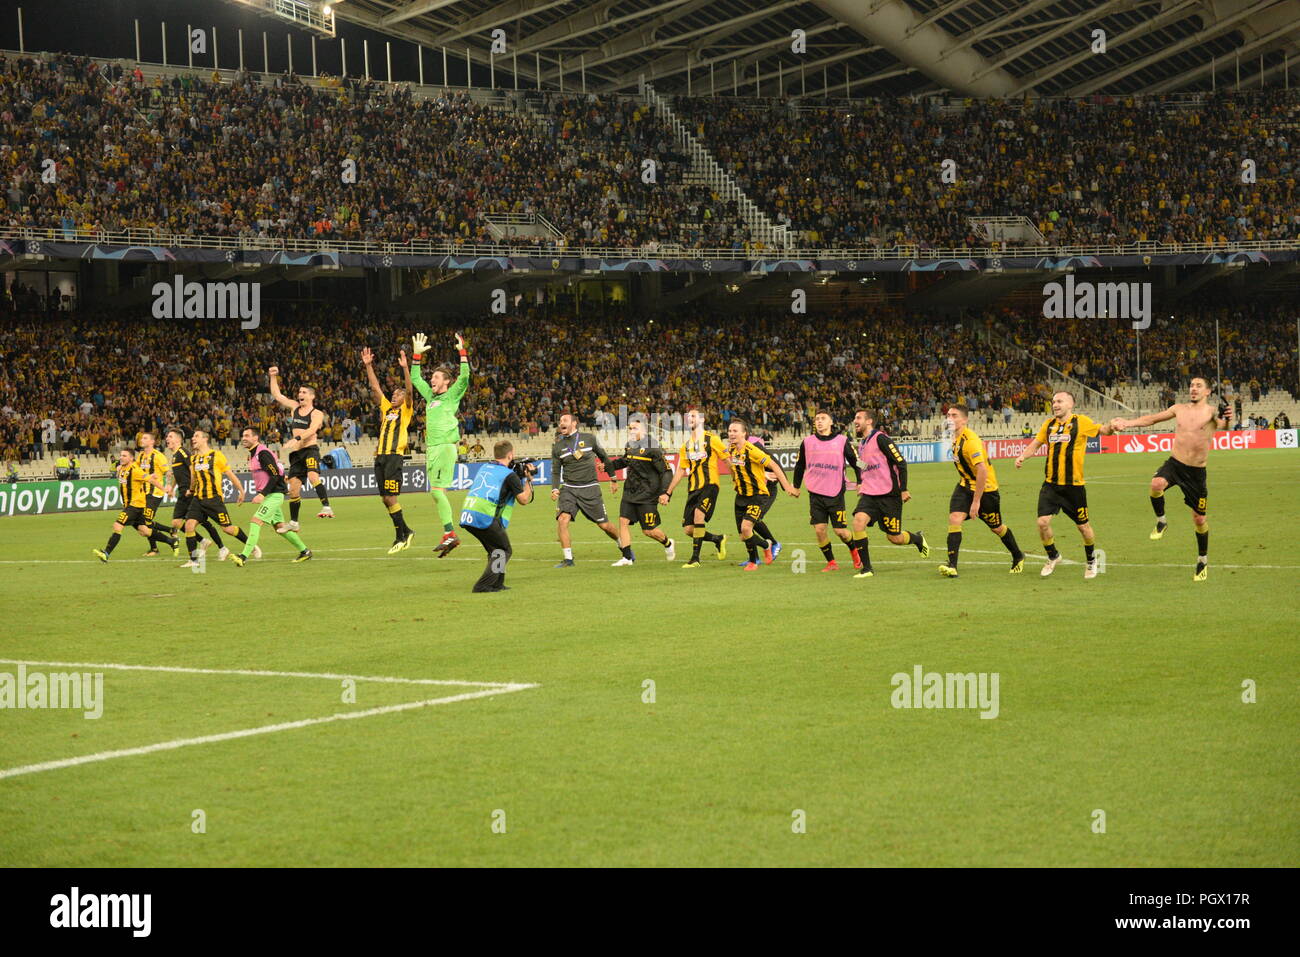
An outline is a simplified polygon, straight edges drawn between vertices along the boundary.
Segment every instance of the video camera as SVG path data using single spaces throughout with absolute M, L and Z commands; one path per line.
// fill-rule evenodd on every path
M 530 458 L 525 459 L 516 459 L 510 466 L 512 470 L 518 477 L 521 481 L 528 482 L 537 471 L 536 459 Z

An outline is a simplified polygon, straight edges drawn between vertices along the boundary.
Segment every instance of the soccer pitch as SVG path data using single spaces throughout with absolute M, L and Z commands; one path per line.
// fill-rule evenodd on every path
M 903 528 L 924 530 L 934 549 L 929 560 L 870 533 L 875 579 L 821 573 L 804 499 L 780 498 L 768 521 L 786 547 L 776 564 L 745 574 L 726 487 L 712 529 L 729 532 L 729 560 L 685 571 L 680 492 L 663 512 L 679 561 L 634 531 L 635 568 L 611 568 L 617 549 L 585 519 L 574 523 L 576 568 L 552 569 L 559 556 L 548 489 L 515 513 L 508 594 L 470 595 L 485 556 L 471 537 L 446 560 L 436 560 L 437 515 L 426 496 L 402 496 L 418 538 L 410 551 L 387 557 L 393 530 L 377 498 L 337 498 L 337 520 L 317 520 L 308 496 L 301 533 L 317 558 L 296 566 L 285 543 L 263 535 L 264 558 L 242 569 L 212 560 L 196 575 L 169 558 L 139 559 L 145 543 L 129 532 L 107 566 L 95 561 L 115 512 L 0 519 L 1 670 L 103 672 L 102 717 L 51 709 L 0 710 L 0 863 L 11 866 L 363 866 L 690 865 L 1295 866 L 1299 857 L 1296 645 L 1300 546 L 1290 521 L 1300 514 L 1300 458 L 1291 450 L 1210 454 L 1210 581 L 1192 583 L 1195 541 L 1180 493 L 1168 493 L 1169 532 L 1153 543 L 1146 486 L 1162 455 L 1088 456 L 1089 504 L 1106 572 L 1085 583 L 1078 535 L 1063 515 L 1054 524 L 1066 563 L 1046 580 L 1033 520 L 1042 465 L 996 461 L 1005 518 L 1031 557 L 1023 576 L 1008 576 L 1006 551 L 984 527 L 966 522 L 959 580 L 940 578 L 952 466 L 912 466 Z M 926 672 L 998 675 L 996 718 L 972 708 L 897 708 L 893 675 Z M 794 573 L 795 550 L 806 551 L 806 573 Z M 252 505 L 231 512 L 246 529 Z

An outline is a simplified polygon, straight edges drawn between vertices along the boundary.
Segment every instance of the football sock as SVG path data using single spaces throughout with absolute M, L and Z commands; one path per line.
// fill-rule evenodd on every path
M 698 561 L 702 545 L 705 540 L 705 534 L 698 534 L 693 537 L 693 546 L 691 558 L 692 562 Z
M 301 507 L 301 501 L 300 497 L 292 497 L 290 500 L 290 517 L 291 521 L 298 521 Z
M 1084 539 L 1084 548 L 1086 561 L 1091 563 L 1094 559 L 1095 539 Z
M 568 560 L 572 560 L 573 556 L 572 547 L 563 548 L 563 555 L 564 559 Z
M 190 555 L 191 559 L 197 559 L 199 552 L 199 547 L 200 537 L 195 533 L 191 533 L 186 537 L 188 551 Z
M 773 541 L 777 540 L 764 521 L 760 520 L 759 522 L 754 524 L 753 528 L 760 536 L 769 541 Z
M 169 547 L 175 544 L 174 539 L 155 527 L 155 529 L 149 539 L 150 545 L 156 548 L 157 544 L 165 544 Z
M 722 534 L 703 532 L 703 540 L 716 545 L 722 541 Z
M 247 541 L 247 537 L 243 531 L 237 528 L 236 527 L 235 535 L 238 540 L 242 543 Z
M 630 560 L 634 560 L 634 554 L 630 545 L 626 546 L 620 546 L 620 551 L 623 558 Z
M 445 532 L 449 532 L 453 531 L 452 520 L 452 510 L 450 502 L 444 489 L 439 488 L 435 488 L 430 490 L 433 496 L 439 517 Z
M 904 545 L 913 544 L 914 540 L 914 533 L 903 531 L 900 534 L 904 541 L 895 544 Z
M 949 567 L 956 568 L 958 563 L 959 553 L 962 537 L 961 525 L 950 525 L 947 536 L 947 553 L 948 559 L 947 563 Z
M 1202 562 L 1206 559 L 1208 552 L 1208 545 L 1209 533 L 1208 523 L 1199 527 L 1195 532 L 1199 557 Z
M 829 562 L 834 560 L 833 546 L 829 542 L 819 546 L 822 553 L 826 560 Z
M 1061 557 L 1053 539 L 1049 539 L 1043 542 L 1043 543 L 1048 559 L 1054 561 Z
M 858 553 L 859 559 L 863 570 L 870 570 L 871 566 L 869 555 L 869 548 L 868 539 L 865 533 L 863 533 L 854 537 L 851 548 Z
M 393 505 L 388 506 L 388 511 L 396 531 L 400 537 L 405 537 L 409 532 L 409 528 L 405 522 L 401 504 L 394 503 Z
M 999 536 L 1003 544 L 1014 558 L 1022 557 L 1023 553 L 1020 549 L 1013 533 L 1010 529 L 1004 526 L 1002 534 Z
M 252 523 L 248 531 L 247 540 L 241 554 L 246 558 L 251 555 L 256 547 L 260 537 L 262 525 L 256 523 Z
M 313 487 L 323 507 L 329 507 L 329 500 L 326 485 L 322 479 Z
M 209 520 L 205 519 L 201 526 L 208 532 L 209 536 L 213 542 L 219 548 L 224 547 L 222 538 L 216 526 Z
M 300 552 L 308 550 L 306 544 L 297 533 L 291 531 L 284 533 L 281 537 L 288 541 L 290 544 Z
M 924 545 L 924 537 L 922 532 L 915 532 L 905 533 L 908 537 L 909 543 L 915 546 L 920 553 L 923 549 Z
M 1159 522 L 1165 522 L 1165 514 L 1164 491 L 1151 493 L 1150 501 L 1154 512 Z
M 121 537 L 120 533 L 115 532 L 110 535 L 104 550 L 107 554 L 111 554 L 114 549 L 117 545 Z

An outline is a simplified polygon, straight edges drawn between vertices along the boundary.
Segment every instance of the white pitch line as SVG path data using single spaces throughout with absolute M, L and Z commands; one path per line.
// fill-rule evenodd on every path
M 82 663 L 10 659 L 0 658 L 0 664 L 11 664 L 31 666 L 83 670 L 105 670 L 140 671 L 187 674 L 222 675 L 340 680 L 347 679 L 364 682 L 470 687 L 484 687 L 512 691 L 534 688 L 537 684 L 510 682 L 491 682 L 433 679 L 415 679 L 398 677 L 260 670 L 248 669 L 211 669 L 174 666 L 149 666 L 112 663 Z
M 191 746 L 238 739 L 334 722 L 387 714 L 508 693 L 538 686 L 521 684 L 408 703 L 384 706 L 363 711 L 338 713 L 333 715 L 191 738 L 179 739 L 133 748 L 99 752 L 93 754 L 4 769 L 0 769 L 0 779 L 127 757 L 149 754 Z

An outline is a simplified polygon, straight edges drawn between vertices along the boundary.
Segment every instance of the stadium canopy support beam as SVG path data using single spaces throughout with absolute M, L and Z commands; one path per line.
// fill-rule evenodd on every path
M 435 46 L 448 45 L 467 36 L 488 31 L 494 28 L 505 28 L 507 24 L 558 6 L 564 6 L 573 0 L 507 0 L 467 19 L 459 21 L 451 26 L 447 31 L 437 34 L 432 41 Z
M 1127 63 L 1117 69 L 1071 89 L 1071 95 L 1084 96 L 1103 90 L 1138 71 L 1230 31 L 1242 20 L 1248 16 L 1263 17 L 1259 12 L 1248 6 L 1231 15 L 1226 17 L 1171 46 L 1164 47 L 1147 56 Z M 1276 42 L 1295 32 L 1295 20 L 1287 19 L 1279 26 L 1234 51 L 1242 55 L 1250 53 L 1269 43 Z M 1300 13 L 1300 3 L 1296 3 L 1293 13 Z
M 1108 40 L 1108 50 L 1112 50 L 1148 34 L 1193 15 L 1200 6 L 1200 0 L 1183 0 L 1174 6 Z M 1084 46 L 1079 53 L 1024 76 L 1013 90 L 1013 95 L 1018 95 L 1034 88 L 1061 73 L 1073 68 L 1095 56 L 1089 46 Z
M 816 6 L 890 52 L 905 64 L 913 67 L 961 96 L 998 97 L 1009 95 L 1016 79 L 1000 68 L 991 68 L 988 60 L 934 24 L 920 24 L 921 16 L 901 0 L 875 0 L 871 5 L 858 0 L 814 0 Z M 1003 17 L 994 22 L 999 26 L 1005 25 Z
M 760 59 L 774 48 L 787 47 L 790 42 L 790 35 L 781 35 L 744 48 L 705 58 L 699 58 L 702 52 L 733 32 L 735 27 L 729 23 L 724 29 L 711 33 L 686 51 L 673 53 L 641 66 L 610 81 L 602 88 L 604 92 L 613 92 L 636 85 L 640 76 L 645 75 L 656 83 L 666 77 L 712 64 L 736 60 L 742 68 Z M 807 30 L 806 35 L 809 39 L 820 34 L 842 28 L 845 24 L 830 22 Z
M 689 0 L 668 0 L 653 6 L 612 18 L 609 13 L 620 0 L 603 0 L 597 6 L 584 9 L 529 36 L 527 40 L 516 47 L 517 52 L 524 53 L 544 49 L 554 43 L 567 42 L 590 33 L 606 29 L 679 7 Z
M 411 0 L 413 1 L 395 11 L 382 17 L 379 22 L 381 27 L 388 27 L 405 21 L 414 17 L 423 15 L 454 4 L 458 0 Z

